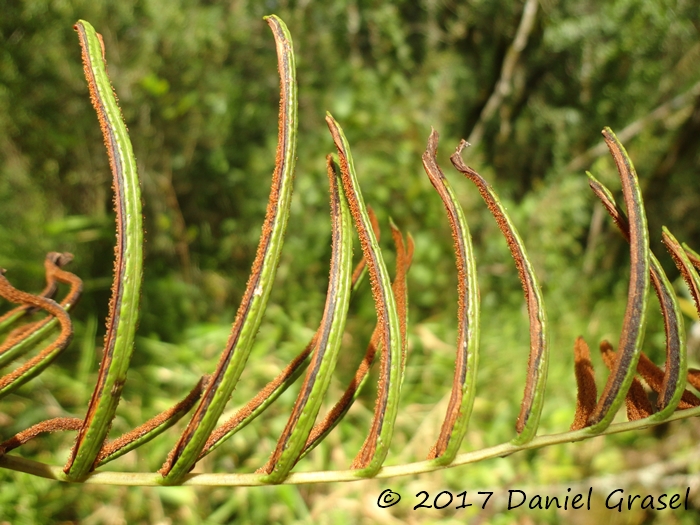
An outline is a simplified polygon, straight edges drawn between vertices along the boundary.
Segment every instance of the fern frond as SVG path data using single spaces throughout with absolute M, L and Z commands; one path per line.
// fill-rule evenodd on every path
M 396 250 L 396 270 L 392 283 L 379 244 L 379 223 L 363 198 L 348 141 L 339 123 L 329 114 L 325 117 L 339 157 L 327 156 L 331 203 L 332 245 L 329 285 L 321 324 L 305 349 L 276 377 L 231 418 L 216 428 L 245 366 L 266 309 L 285 236 L 293 185 L 296 149 L 297 111 L 295 61 L 291 37 L 284 21 L 273 15 L 266 17 L 276 42 L 280 79 L 279 137 L 269 202 L 251 274 L 228 339 L 215 369 L 205 376 L 177 404 L 111 442 L 106 439 L 119 403 L 133 349 L 141 287 L 143 248 L 140 186 L 130 139 L 107 74 L 103 40 L 85 20 L 76 23 L 90 95 L 104 136 L 112 172 L 117 220 L 116 262 L 104 354 L 97 381 L 84 418 L 55 418 L 37 424 L 0 443 L 0 467 L 56 480 L 97 484 L 140 485 L 230 485 L 302 484 L 419 474 L 554 445 L 635 430 L 700 415 L 700 400 L 686 386 L 700 387 L 700 371 L 688 370 L 685 332 L 679 303 L 669 279 L 650 249 L 644 205 L 635 169 L 622 144 L 608 127 L 602 133 L 620 175 L 626 212 L 619 208 L 608 189 L 588 173 L 590 185 L 630 244 L 631 268 L 626 311 L 617 349 L 605 340 L 599 345 L 610 374 L 599 397 L 588 346 L 580 336 L 573 347 L 578 400 L 570 431 L 538 436 L 550 359 L 547 316 L 538 279 L 514 220 L 508 215 L 493 186 L 462 160 L 463 140 L 451 158 L 454 168 L 473 182 L 506 239 L 522 284 L 530 323 L 529 352 L 524 395 L 511 442 L 459 454 L 475 400 L 479 340 L 480 310 L 476 263 L 466 216 L 437 161 L 438 133 L 432 130 L 422 164 L 444 205 L 453 238 L 458 282 L 457 339 L 453 383 L 437 443 L 425 450 L 428 460 L 386 467 L 408 355 L 408 298 L 407 277 L 414 251 L 413 239 L 391 222 L 391 231 Z M 79 278 L 61 268 L 72 256 L 53 253 L 46 257 L 46 287 L 36 295 L 15 289 L 0 270 L 0 296 L 19 305 L 0 318 L 0 334 L 8 333 L 0 349 L 0 368 L 37 346 L 60 327 L 58 336 L 24 364 L 0 378 L 0 398 L 42 372 L 68 344 L 72 335 L 70 315 L 83 287 Z M 304 378 L 288 420 L 267 463 L 254 473 L 190 473 L 195 464 L 262 413 L 303 374 Z M 293 468 L 334 429 L 357 398 L 375 360 L 380 360 L 375 411 L 365 441 L 349 470 L 294 473 Z M 365 273 L 369 276 L 378 321 L 365 356 L 346 391 L 324 418 L 316 422 L 341 350 L 350 301 Z M 103 472 L 103 465 L 159 437 L 192 410 L 190 420 L 158 473 Z M 7 453 L 44 432 L 78 432 L 66 467 L 44 464 Z M 663 371 L 642 352 L 650 285 L 654 287 L 661 306 L 666 336 L 666 363 Z M 663 238 L 700 311 L 700 256 L 663 228 Z M 360 241 L 363 257 L 352 272 L 352 225 Z M 52 299 L 59 281 L 72 287 L 60 304 Z M 623 402 L 627 404 L 628 423 L 611 424 Z M 48 313 L 42 321 L 20 324 L 36 309 Z M 656 409 L 647 396 L 642 381 L 658 395 Z

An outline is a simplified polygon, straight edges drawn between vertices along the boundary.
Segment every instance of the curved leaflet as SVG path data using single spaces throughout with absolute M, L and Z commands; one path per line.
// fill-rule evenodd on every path
M 657 419 L 665 419 L 676 409 L 685 389 L 685 378 L 687 374 L 687 364 L 685 334 L 682 316 L 676 295 L 670 282 L 657 258 L 650 251 L 650 272 L 651 282 L 656 292 L 660 304 L 663 317 L 666 335 L 666 365 L 657 403 L 659 411 L 652 416 Z M 587 172 L 590 187 L 603 204 L 624 237 L 629 243 L 629 223 L 624 213 L 617 205 L 611 192 L 591 174 Z
M 440 464 L 448 464 L 454 459 L 466 433 L 475 397 L 476 375 L 478 363 L 479 331 L 479 294 L 474 254 L 469 231 L 464 213 L 452 189 L 438 164 L 436 159 L 439 135 L 432 129 L 427 148 L 422 157 L 424 169 L 443 202 L 449 221 L 453 238 L 458 276 L 458 334 L 454 377 L 451 394 L 445 418 L 437 441 L 429 453 L 428 459 L 435 459 Z
M 352 224 L 347 202 L 343 194 L 339 171 L 330 154 L 327 158 L 327 166 L 331 199 L 332 235 L 332 252 L 329 284 L 319 337 L 298 396 L 287 424 L 268 463 L 260 471 L 266 473 L 268 482 L 277 483 L 283 480 L 297 461 L 312 428 L 336 365 L 348 310 L 351 287 L 352 247 Z
M 303 458 L 312 450 L 336 427 L 359 396 L 367 382 L 369 372 L 375 360 L 380 343 L 380 333 L 377 325 L 376 325 L 363 358 L 355 373 L 353 378 L 340 399 L 324 417 L 322 421 L 314 425 L 299 459 Z M 407 341 L 406 337 L 407 315 L 407 294 L 406 277 L 412 261 L 414 246 L 413 240 L 409 233 L 407 247 L 405 247 L 401 231 L 391 222 L 392 237 L 396 247 L 396 266 L 395 277 L 392 288 L 396 301 L 402 336 L 402 370 L 405 366 Z M 375 234 L 379 231 L 375 227 Z
M 341 128 L 328 112 L 326 120 L 338 152 L 342 177 L 342 182 L 367 266 L 381 335 L 381 342 L 383 349 L 377 400 L 374 416 L 370 432 L 361 450 L 354 461 L 352 467 L 359 470 L 358 475 L 370 477 L 376 474 L 385 459 L 393 432 L 393 428 L 398 408 L 402 371 L 401 363 L 402 347 L 400 322 L 394 296 L 385 263 L 373 232 L 372 227 L 360 189 L 348 143 Z
M 275 38 L 281 89 L 278 142 L 275 169 L 273 174 L 271 191 L 260 240 L 250 276 L 229 339 L 209 384 L 187 427 L 160 471 L 165 484 L 177 483 L 193 467 L 224 409 L 245 365 L 264 313 L 276 272 L 289 213 L 292 191 L 296 149 L 297 109 L 295 63 L 292 42 L 286 25 L 277 17 L 273 15 L 266 18 Z
M 70 457 L 64 469 L 68 479 L 75 480 L 82 478 L 92 469 L 98 454 L 106 438 L 119 401 L 132 354 L 140 300 L 143 260 L 143 236 L 140 188 L 134 154 L 115 94 L 107 76 L 103 42 L 101 37 L 88 22 L 81 20 L 74 25 L 81 43 L 84 68 L 92 103 L 96 111 L 108 153 L 115 195 L 117 238 L 115 249 L 115 269 L 104 350 L 97 382 L 90 401 L 86 415 Z
M 631 262 L 631 270 L 627 305 L 614 365 L 595 409 L 588 419 L 588 427 L 591 432 L 597 433 L 605 429 L 611 422 L 620 406 L 623 402 L 633 380 L 642 345 L 648 300 L 648 293 L 650 282 L 650 260 L 649 239 L 642 197 L 634 167 L 624 148 L 610 128 L 605 128 L 602 134 L 615 162 L 622 182 L 623 195 L 628 214 Z
M 529 442 L 535 436 L 543 406 L 549 359 L 549 351 L 546 316 L 541 290 L 526 252 L 524 244 L 514 225 L 490 184 L 483 179 L 476 171 L 466 165 L 461 158 L 461 151 L 469 144 L 463 140 L 450 158 L 454 167 L 474 183 L 495 219 L 507 242 L 518 271 L 523 288 L 530 322 L 530 350 L 527 379 L 521 409 L 516 424 L 518 435 L 513 441 L 514 445 Z

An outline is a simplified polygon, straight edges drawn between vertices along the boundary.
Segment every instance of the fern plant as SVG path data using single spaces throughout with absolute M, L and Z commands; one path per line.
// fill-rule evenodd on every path
M 459 455 L 473 407 L 479 354 L 480 310 L 475 258 L 466 217 L 437 159 L 438 135 L 433 129 L 423 159 L 424 169 L 444 205 L 453 238 L 458 281 L 458 323 L 453 385 L 437 441 L 426 452 L 426 461 L 383 467 L 391 443 L 407 359 L 408 293 L 406 279 L 414 252 L 413 238 L 390 224 L 396 255 L 393 282 L 379 246 L 380 226 L 371 208 L 364 203 L 349 144 L 339 123 L 328 113 L 325 119 L 338 153 L 326 157 L 330 195 L 332 251 L 328 289 L 321 324 L 303 351 L 273 380 L 227 421 L 219 423 L 248 359 L 267 304 L 283 244 L 291 200 L 296 153 L 297 105 L 294 51 L 288 29 L 278 16 L 266 17 L 276 43 L 281 88 L 278 145 L 269 201 L 251 273 L 227 343 L 213 372 L 203 377 L 179 403 L 117 439 L 107 440 L 127 375 L 134 346 L 143 269 L 143 235 L 140 186 L 132 146 L 107 74 L 103 40 L 87 21 L 76 23 L 90 95 L 100 123 L 112 170 L 116 220 L 115 270 L 103 356 L 97 380 L 84 418 L 54 418 L 33 426 L 0 443 L 1 467 L 62 481 L 131 485 L 251 485 L 340 481 L 416 474 L 605 434 L 630 431 L 700 414 L 700 399 L 686 389 L 687 383 L 700 390 L 700 371 L 687 369 L 685 332 L 677 297 L 659 262 L 651 252 L 644 206 L 634 166 L 621 143 L 608 127 L 602 133 L 619 172 L 626 212 L 619 207 L 609 190 L 589 173 L 589 185 L 630 245 L 631 266 L 627 305 L 616 351 L 606 340 L 599 347 L 610 374 L 599 396 L 588 346 L 581 336 L 574 342 L 577 406 L 570 429 L 556 434 L 538 435 L 550 359 L 547 318 L 541 289 L 519 233 L 492 186 L 461 159 L 466 142 L 462 141 L 450 159 L 455 169 L 474 183 L 506 239 L 522 283 L 530 327 L 530 351 L 524 393 L 512 441 Z M 45 261 L 47 287 L 36 295 L 17 290 L 0 271 L 0 296 L 18 305 L 0 318 L 0 333 L 8 333 L 0 347 L 0 364 L 4 367 L 39 346 L 38 353 L 0 379 L 0 396 L 6 396 L 45 370 L 69 344 L 72 336 L 70 313 L 83 288 L 80 278 L 62 268 L 73 258 L 70 254 L 49 253 Z M 303 374 L 296 401 L 268 462 L 255 473 L 190 474 L 195 464 L 259 416 Z M 349 470 L 291 473 L 292 469 L 337 426 L 366 385 L 375 360 L 379 369 L 376 404 L 369 432 Z M 364 357 L 344 395 L 322 419 L 318 416 L 338 359 L 351 298 L 368 276 L 378 320 Z M 104 465 L 159 436 L 191 412 L 188 423 L 158 473 L 106 472 Z M 44 432 L 73 431 L 78 435 L 64 467 L 35 462 L 7 453 Z M 666 332 L 666 364 L 661 370 L 642 351 L 650 286 L 654 288 L 661 307 Z M 700 310 L 700 256 L 665 229 L 662 237 Z M 363 258 L 352 268 L 352 228 L 359 238 Z M 610 424 L 624 402 L 629 422 Z M 53 299 L 61 282 L 71 287 L 60 303 Z M 39 322 L 22 322 L 36 309 L 47 313 Z M 639 378 L 658 396 L 653 407 Z

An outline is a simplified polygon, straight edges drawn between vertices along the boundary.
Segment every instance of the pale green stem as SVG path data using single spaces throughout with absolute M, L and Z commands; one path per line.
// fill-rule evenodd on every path
M 555 445 L 586 440 L 597 435 L 607 435 L 650 428 L 672 421 L 700 416 L 700 406 L 692 409 L 677 411 L 664 421 L 657 421 L 651 418 L 610 425 L 603 432 L 596 434 L 588 428 L 576 431 L 535 437 L 527 443 L 519 445 L 505 443 L 476 451 L 459 454 L 450 465 L 439 465 L 430 460 L 394 466 L 382 467 L 374 477 L 380 479 L 421 474 L 507 456 L 517 452 L 542 448 Z M 187 474 L 180 483 L 186 486 L 259 486 L 264 485 L 265 474 L 241 474 L 215 473 L 213 474 Z M 152 473 L 105 472 L 93 472 L 83 479 L 81 483 L 92 484 L 144 486 L 160 485 L 160 475 Z M 12 455 L 0 456 L 0 467 L 60 481 L 69 481 L 58 466 L 52 466 Z M 282 483 L 290 485 L 355 481 L 366 478 L 356 470 L 342 470 L 340 471 L 321 471 L 290 474 Z

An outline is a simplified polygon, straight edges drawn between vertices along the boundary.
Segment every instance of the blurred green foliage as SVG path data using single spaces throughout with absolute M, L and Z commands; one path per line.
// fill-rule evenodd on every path
M 375 208 L 385 232 L 383 243 L 389 255 L 388 216 L 417 239 L 410 281 L 411 352 L 392 457 L 405 461 L 422 457 L 445 408 L 432 409 L 444 396 L 452 374 L 456 307 L 456 279 L 450 234 L 442 206 L 422 169 L 420 158 L 432 125 L 442 134 L 440 160 L 464 207 L 475 242 L 483 312 L 482 351 L 477 402 L 466 449 L 495 444 L 510 439 L 523 387 L 528 338 L 520 285 L 504 240 L 473 187 L 452 171 L 447 157 L 460 138 L 469 136 L 499 79 L 503 60 L 518 28 L 524 2 L 479 0 L 310 1 L 6 0 L 0 3 L 0 261 L 13 282 L 29 291 L 41 288 L 43 256 L 52 249 L 75 253 L 71 269 L 86 280 L 86 294 L 75 314 L 78 338 L 54 368 L 4 403 L 0 420 L 3 438 L 49 415 L 83 415 L 96 369 L 111 280 L 114 234 L 109 171 L 97 120 L 90 104 L 73 23 L 79 18 L 89 20 L 104 37 L 109 69 L 134 144 L 144 191 L 147 250 L 140 338 L 114 433 L 126 431 L 164 408 L 213 368 L 247 279 L 265 209 L 276 144 L 278 84 L 273 40 L 261 16 L 274 12 L 286 21 L 294 38 L 299 77 L 299 154 L 294 202 L 272 303 L 232 406 L 240 406 L 306 344 L 322 313 L 330 252 L 325 155 L 334 149 L 322 117 L 328 109 L 340 121 L 351 143 L 366 200 Z M 553 361 L 542 432 L 567 429 L 574 409 L 571 347 L 575 336 L 616 341 L 627 287 L 627 248 L 597 208 L 582 170 L 589 169 L 612 189 L 620 188 L 611 159 L 588 151 L 599 144 L 603 125 L 618 131 L 635 122 L 641 124 L 626 143 L 645 191 L 653 248 L 672 278 L 678 275 L 659 242 L 662 223 L 692 246 L 700 247 L 700 223 L 695 219 L 700 201 L 700 98 L 693 89 L 700 80 L 700 4 L 691 0 L 541 0 L 536 20 L 497 114 L 483 122 L 484 138 L 466 152 L 466 161 L 495 185 L 518 226 L 543 284 L 553 336 Z M 152 522 L 165 516 L 184 523 L 211 523 L 305 520 L 324 497 L 350 498 L 381 486 L 375 481 L 345 492 L 336 487 L 216 490 L 154 489 L 142 492 L 90 487 L 91 494 L 121 512 L 114 521 L 99 516 L 99 508 L 62 486 L 1 470 L 0 516 L 14 523 L 69 522 Z M 601 472 L 586 464 L 588 449 L 562 448 L 510 459 L 507 469 L 470 467 L 471 483 L 489 487 L 518 482 L 551 483 Z M 291 391 L 261 419 L 204 463 L 209 470 L 254 469 L 266 460 L 294 397 Z M 308 461 L 306 468 L 344 468 L 361 444 L 374 400 L 370 390 L 348 419 Z M 331 394 L 337 397 L 358 362 L 375 320 L 368 290 L 353 304 L 346 345 Z M 169 433 L 142 452 L 124 457 L 123 468 L 157 469 L 176 435 Z M 65 436 L 29 445 L 20 454 L 61 462 L 71 438 Z M 660 363 L 664 356 L 663 326 L 657 314 L 647 328 L 647 352 Z M 439 478 L 454 488 L 466 489 L 462 468 Z M 640 449 L 658 447 L 652 433 L 637 436 Z M 687 440 L 697 433 L 697 425 L 688 425 Z M 629 438 L 606 438 L 609 443 L 629 443 Z M 504 514 L 493 523 L 507 523 L 512 516 Z M 619 450 L 621 470 L 630 465 Z

